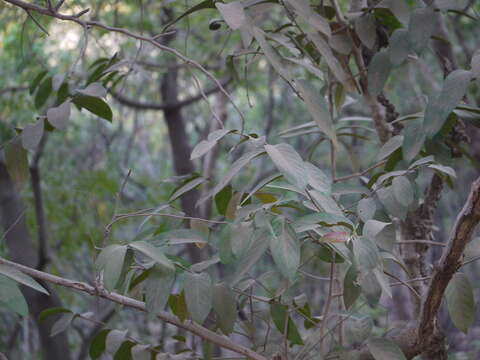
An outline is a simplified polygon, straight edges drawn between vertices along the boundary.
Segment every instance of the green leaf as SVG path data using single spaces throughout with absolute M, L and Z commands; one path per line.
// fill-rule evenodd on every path
M 467 276 L 463 273 L 457 272 L 453 276 L 446 289 L 445 294 L 449 314 L 452 321 L 457 328 L 466 334 L 468 330 L 473 324 L 475 319 L 475 306 L 473 290 Z
M 360 218 L 363 222 L 367 222 L 368 220 L 372 219 L 375 214 L 376 210 L 376 203 L 374 199 L 372 198 L 364 198 L 359 201 L 359 202 L 357 206 L 357 213 Z
M 71 313 L 66 313 L 61 316 L 53 325 L 51 329 L 50 336 L 53 337 L 62 332 L 66 330 L 70 325 L 75 317 L 75 314 Z
M 390 39 L 390 42 L 388 50 L 389 54 L 389 58 L 390 62 L 394 65 L 400 65 L 408 56 L 411 50 L 408 35 L 408 31 L 402 28 L 395 30 Z
M 29 314 L 28 306 L 25 299 L 22 294 L 16 282 L 5 276 L 0 275 L 0 308 L 5 307 L 10 310 L 15 312 L 21 316 L 25 317 Z
M 172 21 L 170 22 L 164 27 L 163 32 L 166 32 L 166 30 L 179 21 L 183 18 L 191 14 L 200 10 L 207 9 L 214 9 L 215 7 L 215 1 L 213 0 L 205 0 L 190 8 L 178 17 Z
M 400 22 L 405 26 L 407 26 L 409 21 L 411 11 L 406 1 L 390 0 L 382 0 L 375 8 L 385 8 L 389 9 Z
M 22 186 L 24 182 L 28 179 L 29 175 L 29 168 L 27 154 L 21 143 L 21 139 L 19 137 L 15 137 L 5 145 L 4 153 L 5 161 L 5 165 L 13 183 L 19 186 Z
M 270 313 L 273 321 L 276 327 L 281 334 L 285 334 L 285 326 L 286 328 L 286 334 L 288 339 L 292 345 L 302 345 L 304 344 L 302 339 L 295 324 L 292 320 L 288 314 L 288 306 L 277 303 L 272 303 L 270 306 Z
M 405 356 L 399 347 L 393 342 L 387 339 L 383 338 L 373 338 L 368 340 L 367 345 L 369 350 L 375 359 L 376 360 L 406 360 Z
M 36 281 L 34 279 L 18 270 L 11 267 L 7 265 L 0 264 L 0 273 L 17 282 L 47 295 L 49 295 L 48 291 Z
M 300 156 L 291 145 L 284 143 L 276 145 L 265 145 L 265 149 L 277 168 L 291 184 L 296 186 L 301 190 L 305 190 L 309 179 L 305 176 L 306 172 L 304 162 Z
M 233 330 L 236 318 L 237 310 L 236 296 L 232 289 L 224 283 L 220 283 L 213 287 L 213 308 L 217 315 L 217 322 L 220 328 L 225 335 L 230 335 Z
M 149 272 L 149 274 L 145 284 L 145 300 L 147 311 L 154 314 L 158 312 L 163 311 L 168 301 L 175 277 L 175 272 L 155 265 Z
M 39 144 L 42 138 L 44 131 L 44 121 L 45 120 L 41 119 L 36 122 L 32 124 L 28 124 L 23 128 L 22 135 L 22 144 L 25 149 L 31 150 L 35 150 Z
M 368 13 L 355 19 L 355 23 L 354 24 L 355 28 L 355 32 L 356 32 L 360 40 L 367 48 L 372 49 L 375 44 L 376 40 L 376 27 L 375 18 L 373 14 Z
M 185 183 L 174 191 L 174 192 L 170 197 L 168 201 L 168 202 L 172 202 L 180 197 L 184 194 L 194 189 L 208 180 L 203 177 L 198 177 L 198 176 L 191 179 L 190 179 Z
M 112 329 L 103 329 L 97 333 L 90 344 L 89 350 L 89 354 L 92 360 L 95 360 L 99 358 L 105 352 L 106 344 L 106 340 L 107 336 L 111 330 Z
M 370 95 L 375 96 L 379 95 L 382 91 L 387 81 L 393 66 L 390 60 L 389 53 L 385 48 L 374 55 L 368 66 L 368 91 Z
M 393 179 L 392 184 L 394 195 L 397 201 L 405 207 L 409 207 L 414 200 L 414 189 L 412 185 L 406 176 L 398 176 Z
M 46 102 L 52 91 L 52 77 L 48 76 L 47 78 L 42 81 L 36 93 L 35 100 L 34 98 L 35 107 L 38 109 L 42 107 Z
M 283 218 L 281 221 L 279 234 L 275 234 L 275 231 L 272 232 L 272 236 L 270 240 L 270 249 L 275 263 L 284 277 L 292 281 L 295 277 L 298 268 L 300 264 L 300 246 L 294 232 Z
M 103 279 L 104 285 L 107 290 L 111 290 L 115 289 L 118 284 L 122 270 L 127 250 L 127 246 L 118 245 L 114 244 L 106 247 L 100 252 L 96 261 L 96 266 L 98 271 L 103 270 Z
M 245 154 L 237 160 L 232 164 L 227 172 L 224 176 L 214 188 L 206 195 L 198 201 L 197 205 L 199 205 L 213 196 L 214 196 L 223 189 L 242 168 L 247 165 L 250 161 L 259 156 L 265 153 L 265 151 L 262 147 L 251 151 Z
M 131 350 L 136 344 L 135 342 L 128 340 L 127 340 L 123 342 L 115 353 L 113 359 L 114 360 L 132 360 Z
M 403 137 L 402 135 L 398 135 L 391 138 L 384 144 L 383 145 L 377 155 L 377 161 L 383 160 L 391 155 L 398 149 L 402 146 L 403 141 Z
M 416 52 L 420 52 L 426 48 L 429 41 L 435 30 L 436 22 L 431 20 L 435 18 L 435 11 L 430 7 L 425 7 L 414 10 L 410 18 L 408 29 L 408 36 L 411 48 Z
M 308 111 L 315 121 L 320 130 L 326 134 L 335 144 L 337 140 L 335 132 L 329 110 L 328 106 L 323 96 L 313 88 L 310 83 L 304 80 L 299 79 L 295 79 L 295 83 L 306 105 Z
M 357 271 L 352 264 L 348 269 L 345 275 L 343 283 L 343 298 L 345 306 L 347 310 L 353 305 L 360 295 L 361 291 L 360 287 L 357 283 Z
M 42 80 L 48 73 L 49 72 L 45 70 L 38 73 L 38 74 L 34 79 L 31 84 L 29 88 L 29 93 L 32 95 Z
M 408 122 L 404 131 L 404 135 L 402 148 L 403 158 L 408 162 L 413 160 L 420 152 L 424 144 L 426 136 L 423 127 L 423 119 L 422 118 L 418 119 L 415 119 Z
M 226 4 L 218 2 L 215 5 L 216 7 L 227 24 L 232 30 L 236 30 L 241 28 L 242 26 L 246 25 L 247 18 L 241 1 L 234 1 Z
M 215 203 L 217 210 L 221 215 L 225 216 L 227 209 L 233 194 L 232 187 L 231 185 L 226 185 L 221 191 L 216 194 L 215 199 Z
M 67 123 L 70 117 L 71 107 L 70 100 L 67 100 L 57 107 L 53 107 L 47 110 L 47 116 L 49 123 L 61 131 L 67 127 Z
M 187 317 L 187 308 L 184 291 L 183 291 L 179 294 L 173 294 L 169 296 L 168 303 L 170 308 L 175 315 L 183 322 Z
M 161 266 L 165 267 L 167 269 L 171 270 L 175 270 L 173 263 L 164 255 L 161 249 L 150 244 L 145 241 L 136 241 L 129 244 L 132 249 L 136 250 L 155 261 Z
M 187 272 L 185 275 L 184 289 L 185 293 L 185 299 L 187 307 L 192 319 L 197 323 L 202 324 L 208 315 L 212 307 L 213 295 L 213 286 L 209 274 L 204 272 L 204 273 L 199 274 Z
M 190 158 L 192 160 L 196 159 L 201 157 L 210 151 L 224 136 L 233 131 L 234 130 L 222 129 L 214 131 L 208 135 L 207 139 L 201 141 L 196 145 L 192 151 Z
M 38 316 L 38 320 L 40 323 L 44 321 L 47 318 L 53 315 L 59 314 L 62 313 L 71 313 L 71 310 L 68 309 L 63 307 L 53 307 L 42 311 Z
M 76 96 L 73 100 L 74 103 L 81 108 L 85 108 L 92 113 L 112 123 L 112 116 L 113 118 L 112 110 L 106 102 L 100 98 L 91 96 L 85 96 Z
M 359 237 L 352 241 L 353 245 L 353 249 L 355 264 L 356 269 L 361 272 L 368 272 L 372 270 L 377 267 L 380 263 L 380 257 L 379 252 L 377 246 L 374 242 L 369 239 L 365 237 Z
M 462 70 L 455 70 L 448 75 L 444 82 L 442 89 L 439 94 L 429 101 L 425 111 L 424 128 L 427 136 L 433 136 L 440 130 L 451 112 L 452 112 L 462 99 L 466 91 L 472 77 L 472 73 L 470 71 Z

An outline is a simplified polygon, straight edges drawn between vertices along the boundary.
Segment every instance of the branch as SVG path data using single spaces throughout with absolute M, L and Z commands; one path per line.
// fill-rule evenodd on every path
M 417 341 L 421 347 L 428 346 L 434 333 L 435 319 L 441 303 L 443 295 L 449 282 L 454 274 L 462 264 L 461 260 L 465 247 L 470 240 L 475 228 L 480 221 L 480 176 L 472 185 L 469 196 L 462 210 L 458 215 L 448 241 L 447 246 L 432 277 L 421 307 L 420 317 L 417 329 Z
M 38 279 L 68 288 L 87 293 L 92 296 L 97 296 L 125 306 L 146 312 L 146 307 L 144 302 L 113 292 L 109 292 L 103 289 L 98 289 L 84 282 L 75 281 L 57 276 L 28 267 L 5 259 L 0 256 L 0 264 L 8 265 L 23 273 Z M 254 360 L 267 360 L 264 356 L 232 341 L 226 337 L 220 335 L 190 320 L 182 322 L 175 316 L 167 312 L 161 311 L 155 315 L 161 320 L 188 331 L 196 335 L 205 340 Z
M 50 9 L 39 6 L 35 4 L 29 3 L 22 0 L 2 0 L 6 2 L 21 8 L 26 11 L 32 11 L 61 20 L 74 22 L 80 25 L 85 29 L 87 27 L 94 27 L 103 29 L 112 32 L 120 33 L 130 38 L 146 42 L 161 50 L 172 54 L 181 60 L 186 64 L 195 67 L 208 77 L 230 101 L 235 109 L 239 114 L 243 123 L 245 120 L 244 115 L 235 103 L 229 93 L 224 88 L 219 80 L 215 76 L 199 63 L 196 61 L 187 57 L 175 49 L 164 45 L 158 42 L 159 36 L 169 35 L 172 33 L 167 33 L 161 34 L 151 37 L 144 36 L 119 27 L 109 26 L 97 21 L 85 21 L 80 19 L 80 16 L 84 14 L 85 10 L 76 15 L 67 15 L 59 13 L 56 9 Z
M 122 104 L 138 110 L 159 110 L 163 111 L 186 107 L 203 99 L 203 95 L 201 93 L 195 95 L 184 100 L 179 101 L 171 103 L 162 103 L 142 102 L 126 97 L 123 95 L 112 91 L 111 94 L 116 100 Z M 205 91 L 204 90 L 204 95 L 208 96 L 217 92 L 221 89 L 217 86 L 215 86 Z M 231 80 L 230 77 L 221 80 L 221 84 L 224 88 Z

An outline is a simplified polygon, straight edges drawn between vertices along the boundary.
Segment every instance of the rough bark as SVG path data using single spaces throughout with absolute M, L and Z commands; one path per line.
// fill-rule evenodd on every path
M 0 163 L 0 214 L 1 224 L 6 234 L 5 238 L 9 256 L 14 261 L 30 267 L 34 267 L 38 266 L 38 259 L 36 251 L 25 221 L 23 205 L 3 163 Z M 47 318 L 44 322 L 38 323 L 38 315 L 44 310 L 53 307 L 61 306 L 61 303 L 53 288 L 49 288 L 47 284 L 42 283 L 49 291 L 51 295 L 47 296 L 39 292 L 26 288 L 22 287 L 22 291 L 28 304 L 30 312 L 38 327 L 40 341 L 42 346 L 43 358 L 47 360 L 56 359 L 62 359 L 69 360 L 71 357 L 66 333 L 64 332 L 54 337 L 50 337 L 50 329 L 56 319 L 54 316 Z

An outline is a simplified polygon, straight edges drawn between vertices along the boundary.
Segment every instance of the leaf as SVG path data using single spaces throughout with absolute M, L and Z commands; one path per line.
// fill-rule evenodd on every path
M 127 336 L 128 330 L 111 330 L 107 335 L 105 341 L 105 351 L 106 351 L 110 354 L 115 354 L 122 344 Z
M 169 270 L 175 270 L 173 263 L 164 255 L 161 249 L 150 244 L 145 241 L 136 241 L 129 244 L 131 248 L 138 251 L 155 261 L 159 265 L 164 267 Z
M 175 277 L 175 272 L 167 269 L 156 266 L 154 266 L 150 271 L 145 284 L 145 302 L 147 311 L 154 314 L 163 310 L 168 301 Z
M 94 82 L 90 84 L 85 88 L 80 90 L 77 90 L 77 92 L 83 95 L 93 97 L 105 97 L 107 93 L 106 89 L 104 87 L 101 83 L 97 82 Z
M 424 144 L 426 136 L 425 137 L 425 132 L 423 129 L 423 119 L 415 119 L 408 122 L 404 131 L 404 135 L 402 148 L 403 158 L 407 161 L 411 161 L 418 155 Z
M 48 73 L 48 71 L 44 71 L 46 70 L 39 72 L 32 82 L 29 88 L 29 93 L 32 94 L 34 93 L 39 84 L 42 80 Z
M 398 135 L 389 139 L 382 147 L 379 151 L 378 155 L 377 156 L 377 161 L 380 161 L 386 158 L 402 146 L 404 137 L 402 135 Z
M 207 243 L 208 237 L 207 238 L 201 233 L 187 229 L 179 229 L 177 230 L 172 230 L 164 232 L 153 238 L 148 240 L 148 242 L 155 246 L 172 245 L 179 245 L 197 243 Z
M 406 360 L 405 356 L 401 350 L 396 344 L 389 340 L 384 338 L 373 338 L 368 340 L 367 345 L 369 350 L 375 359 L 376 360 Z
M 57 129 L 62 130 L 67 127 L 67 123 L 70 117 L 71 108 L 70 107 L 70 100 L 67 100 L 57 107 L 53 107 L 47 110 L 47 116 L 49 123 L 56 127 Z
M 462 99 L 470 82 L 472 75 L 471 71 L 461 70 L 455 70 L 448 75 L 444 82 L 442 89 L 439 94 L 428 102 L 425 112 L 424 125 L 424 130 L 427 136 L 433 136 L 440 130 L 451 112 L 452 112 Z
M 26 317 L 29 311 L 27 303 L 20 290 L 16 282 L 5 276 L 0 275 L 0 308 L 5 307 L 10 310 L 15 312 L 21 316 Z
M 456 178 L 456 173 L 454 169 L 450 167 L 441 165 L 439 164 L 431 164 L 427 166 L 444 174 L 453 178 Z
M 181 15 L 172 21 L 170 22 L 164 27 L 163 32 L 166 32 L 167 29 L 179 21 L 183 18 L 191 14 L 200 10 L 212 8 L 211 9 L 215 9 L 215 1 L 213 0 L 205 0 L 190 8 L 185 12 Z
M 352 315 L 346 320 L 345 325 L 345 336 L 348 343 L 355 344 L 362 344 L 370 335 L 373 329 L 373 322 L 372 318 L 368 315 Z
M 66 74 L 57 74 L 53 76 L 52 81 L 52 87 L 53 91 L 58 91 L 63 83 L 64 83 L 66 76 Z
M 22 144 L 25 149 L 31 150 L 35 150 L 39 144 L 42 138 L 44 131 L 44 122 L 42 118 L 36 122 L 32 124 L 28 124 L 23 128 L 22 135 Z
M 112 116 L 113 118 L 112 110 L 106 102 L 100 98 L 91 96 L 85 96 L 76 96 L 73 100 L 74 103 L 81 108 L 85 108 L 92 113 L 112 123 Z
M 394 65 L 400 65 L 408 56 L 411 50 L 408 35 L 408 30 L 401 28 L 396 30 L 395 30 L 390 39 L 390 42 L 388 50 L 390 62 Z
M 469 0 L 435 0 L 434 5 L 436 7 L 441 10 L 462 10 L 466 8 L 468 4 Z
M 226 129 L 220 129 L 215 131 L 214 131 L 208 135 L 207 140 L 202 140 L 196 145 L 192 151 L 190 158 L 192 160 L 196 159 L 204 155 L 210 151 L 223 137 L 233 131 Z
M 270 313 L 273 321 L 276 327 L 281 334 L 285 334 L 285 326 L 286 328 L 286 335 L 287 339 L 292 343 L 290 344 L 302 345 L 304 344 L 302 339 L 295 324 L 292 320 L 288 314 L 288 306 L 282 304 L 276 303 L 272 303 L 270 306 Z
M 345 275 L 343 283 L 343 298 L 345 306 L 347 310 L 353 305 L 360 295 L 361 291 L 360 287 L 357 283 L 357 271 L 352 264 L 348 269 Z
M 292 281 L 295 276 L 300 263 L 300 246 L 294 232 L 283 218 L 280 225 L 280 233 L 278 234 L 273 233 L 270 242 L 270 250 L 275 263 L 284 277 Z
M 175 315 L 183 322 L 187 317 L 187 306 L 186 304 L 184 291 L 183 291 L 179 294 L 175 294 L 170 295 L 168 302 L 170 308 Z
M 196 177 L 194 178 L 189 180 L 181 186 L 175 190 L 175 191 L 170 197 L 168 201 L 169 202 L 171 202 L 177 199 L 186 193 L 194 189 L 208 180 L 203 177 Z
M 475 319 L 475 306 L 473 290 L 467 276 L 463 273 L 457 272 L 453 276 L 446 289 L 445 294 L 449 314 L 452 321 L 457 328 L 466 334 L 468 330 L 473 324 Z
M 229 335 L 232 333 L 236 319 L 237 309 L 236 297 L 233 291 L 229 286 L 224 283 L 214 285 L 213 290 L 213 308 L 217 315 L 217 322 L 220 328 L 225 335 Z
M 127 250 L 127 246 L 117 245 L 113 244 L 106 247 L 101 251 L 97 259 L 96 264 L 97 270 L 99 271 L 103 270 L 103 280 L 105 288 L 110 291 L 116 288 L 120 278 Z
M 45 104 L 52 91 L 52 77 L 48 76 L 47 78 L 42 81 L 36 93 L 35 99 L 34 100 L 35 106 L 38 110 L 39 109 Z
M 190 219 L 190 228 L 197 233 L 200 233 L 204 235 L 204 237 L 208 239 L 210 232 L 209 226 L 208 225 L 205 221 L 198 219 Z M 206 241 L 200 241 L 202 242 L 195 243 L 197 247 L 202 248 L 206 245 Z
M 365 297 L 369 305 L 373 307 L 377 305 L 379 301 L 382 294 L 382 289 L 373 271 L 361 273 L 357 276 L 357 281 L 361 288 L 362 293 Z
M 197 206 L 201 204 L 208 199 L 214 196 L 226 186 L 238 172 L 252 160 L 257 157 L 265 153 L 265 149 L 261 148 L 260 149 L 256 149 L 249 152 L 245 154 L 233 163 L 230 168 L 224 176 L 214 188 L 206 195 L 198 201 Z
M 332 36 L 331 35 L 331 31 L 330 26 L 327 20 L 315 11 L 310 7 L 309 2 L 302 0 L 287 0 L 289 4 L 291 4 L 295 11 L 303 20 L 305 22 L 314 28 L 328 37 Z
M 35 280 L 29 276 L 7 265 L 0 264 L 0 273 L 13 280 L 19 283 L 29 287 L 45 294 L 48 296 L 49 294 L 47 290 Z
M 406 176 L 398 176 L 393 179 L 392 184 L 394 194 L 397 201 L 405 207 L 409 207 L 414 200 L 414 190 L 412 185 Z
M 192 319 L 199 324 L 202 324 L 208 315 L 212 307 L 213 296 L 210 276 L 206 273 L 197 274 L 187 272 L 185 276 L 184 288 L 187 307 Z
M 70 325 L 75 317 L 75 314 L 71 313 L 66 313 L 61 316 L 53 325 L 51 329 L 50 336 L 53 337 L 62 332 L 66 330 Z
M 363 222 L 367 222 L 368 220 L 372 219 L 376 211 L 376 203 L 374 199 L 372 198 L 364 198 L 359 201 L 359 202 L 357 206 L 357 213 L 360 218 Z
M 232 286 L 238 282 L 244 275 L 250 271 L 253 266 L 257 263 L 266 251 L 269 245 L 269 237 L 267 237 L 268 233 L 263 231 L 261 231 L 256 233 L 254 240 L 250 243 L 250 247 L 245 251 L 245 255 L 238 261 L 237 270 L 233 278 L 234 280 L 231 282 Z
M 388 223 L 375 220 L 368 220 L 365 224 L 363 228 L 363 236 L 368 238 L 373 241 L 379 246 L 385 250 L 392 252 L 394 250 L 396 237 L 395 227 L 392 223 Z
M 233 194 L 231 185 L 226 185 L 215 197 L 215 203 L 217 210 L 220 214 L 225 216 L 228 206 Z
M 308 179 L 305 175 L 306 171 L 304 162 L 300 156 L 291 145 L 284 143 L 276 145 L 265 145 L 265 149 L 277 168 L 291 184 L 297 186 L 300 190 L 304 190 L 307 185 Z
M 399 203 L 394 195 L 393 189 L 391 185 L 390 187 L 385 188 L 381 188 L 377 190 L 377 195 L 380 201 L 386 210 L 387 210 L 388 214 L 399 218 L 403 220 L 405 219 L 407 214 L 408 208 Z
M 410 15 L 410 9 L 408 5 L 405 1 L 391 0 L 383 0 L 375 7 L 379 8 L 383 7 L 389 9 L 400 22 L 405 26 L 407 26 L 409 21 Z
M 368 13 L 362 16 L 361 16 L 356 19 L 354 24 L 355 28 L 355 32 L 356 32 L 360 40 L 367 48 L 372 49 L 375 44 L 376 40 L 376 29 L 375 16 Z
M 13 183 L 19 186 L 22 186 L 24 182 L 28 179 L 29 175 L 29 168 L 27 154 L 26 150 L 22 147 L 21 141 L 19 137 L 15 137 L 5 145 L 4 153 L 5 161 L 5 165 Z
M 365 237 L 360 237 L 352 240 L 353 246 L 353 250 L 355 262 L 355 267 L 361 272 L 368 272 L 372 270 L 377 267 L 380 263 L 380 257 L 378 249 L 375 243 L 369 239 Z
M 411 48 L 416 52 L 420 52 L 426 48 L 430 38 L 433 34 L 435 29 L 436 23 L 433 19 L 435 18 L 435 14 L 434 10 L 430 7 L 423 8 L 419 8 L 413 11 L 411 15 L 410 20 L 408 27 L 408 36 Z
M 298 233 L 310 230 L 319 227 L 319 225 L 330 227 L 335 226 L 343 226 L 353 231 L 354 227 L 351 221 L 343 215 L 339 215 L 327 213 L 322 213 L 316 212 L 299 218 L 295 220 L 292 224 L 294 230 Z
M 471 60 L 471 68 L 472 76 L 477 79 L 479 79 L 480 77 L 480 49 L 477 49 L 474 53 Z
M 393 66 L 390 60 L 389 52 L 385 48 L 375 54 L 368 66 L 368 91 L 370 95 L 375 96 L 379 95 L 382 91 L 387 81 Z
M 45 310 L 44 310 L 38 315 L 38 319 L 39 323 L 43 322 L 47 318 L 53 315 L 54 315 L 62 313 L 71 313 L 71 310 L 68 309 L 63 307 L 52 307 L 54 308 L 49 308 Z
M 242 2 L 237 0 L 226 4 L 217 2 L 215 5 L 224 19 L 227 24 L 232 30 L 236 30 L 245 25 L 247 19 L 243 7 Z
M 308 180 L 308 184 L 313 188 L 317 190 L 327 194 L 331 193 L 332 189 L 332 182 L 330 178 L 322 171 L 314 165 L 308 162 L 304 162 L 304 165 L 307 172 Z
M 323 96 L 314 89 L 307 81 L 299 79 L 295 79 L 295 83 L 303 99 L 310 114 L 316 122 L 318 127 L 336 144 L 336 134 L 333 125 L 328 106 Z
M 106 345 L 106 340 L 108 333 L 112 330 L 110 329 L 102 329 L 102 330 L 98 332 L 92 340 L 90 344 L 89 350 L 89 354 L 92 360 L 96 360 L 97 359 L 104 353 Z

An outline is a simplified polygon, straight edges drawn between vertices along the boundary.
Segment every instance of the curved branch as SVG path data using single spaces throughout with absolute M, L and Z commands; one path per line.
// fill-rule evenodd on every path
M 125 306 L 146 312 L 146 307 L 144 302 L 113 292 L 109 292 L 103 289 L 98 289 L 84 282 L 76 281 L 64 278 L 31 268 L 5 259 L 0 256 L 0 263 L 11 267 L 35 278 L 51 283 L 83 292 L 93 296 L 97 296 Z M 254 360 L 268 360 L 263 356 L 256 352 L 241 345 L 235 343 L 226 337 L 220 335 L 190 320 L 182 322 L 175 316 L 167 312 L 161 311 L 155 315 L 161 320 L 188 331 L 200 337 L 205 340 Z
M 120 103 L 129 107 L 139 110 L 155 110 L 166 111 L 185 107 L 195 103 L 203 99 L 203 96 L 208 96 L 220 91 L 220 87 L 215 86 L 211 88 L 204 91 L 204 95 L 200 93 L 186 99 L 170 103 L 141 102 L 127 97 L 123 95 L 112 91 L 110 94 Z M 231 81 L 231 77 L 227 77 L 220 82 L 223 88 Z

